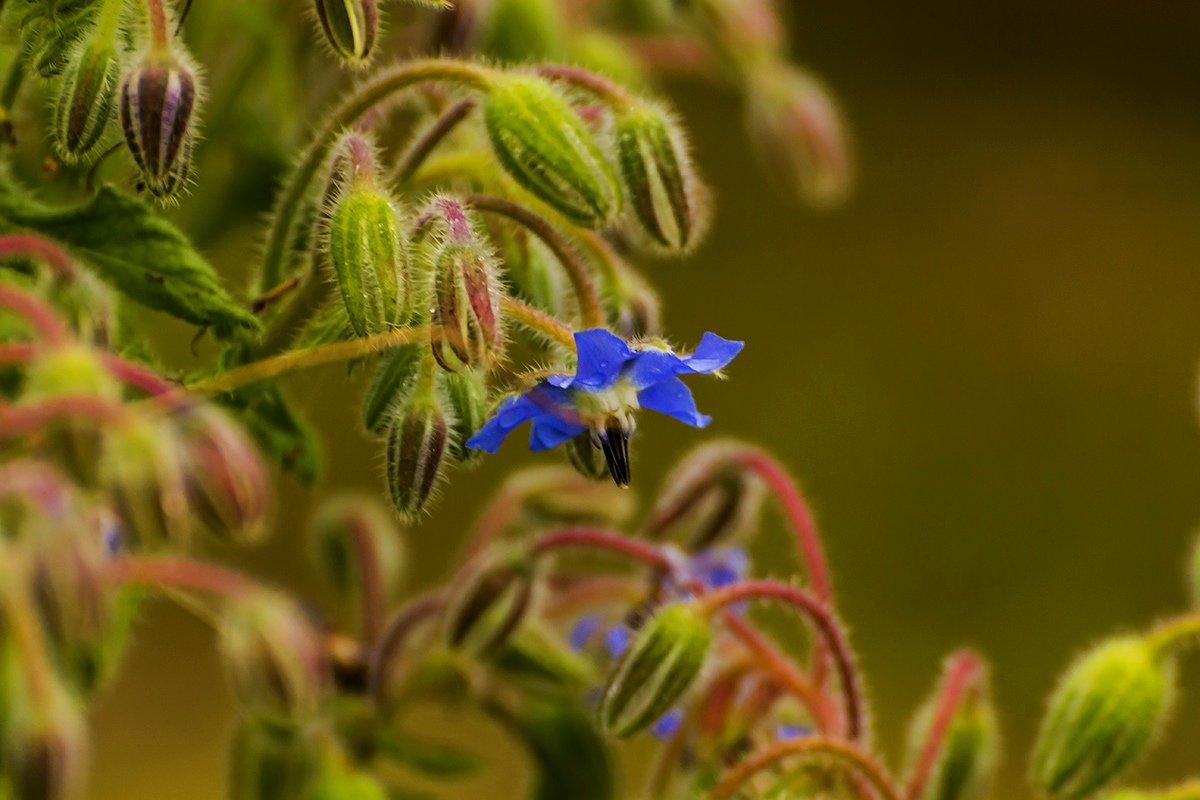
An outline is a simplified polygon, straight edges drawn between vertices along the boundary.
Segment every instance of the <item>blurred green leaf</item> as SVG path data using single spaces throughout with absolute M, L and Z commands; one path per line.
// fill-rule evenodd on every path
M 413 738 L 391 731 L 384 731 L 376 737 L 377 754 L 390 761 L 428 777 L 441 778 L 456 778 L 474 775 L 484 771 L 488 765 L 486 759 L 479 755 L 437 743 Z
M 533 800 L 611 800 L 614 796 L 614 777 L 609 753 L 589 713 L 574 702 L 560 701 L 533 701 L 508 721 L 527 747 L 538 769 L 538 779 L 532 795 Z

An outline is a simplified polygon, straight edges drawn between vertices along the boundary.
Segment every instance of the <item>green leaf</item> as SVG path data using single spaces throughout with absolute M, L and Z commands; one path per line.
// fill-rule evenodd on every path
M 459 778 L 478 774 L 488 767 L 486 760 L 479 755 L 432 742 L 401 735 L 390 731 L 381 731 L 376 738 L 377 753 L 380 757 L 425 776 L 433 778 Z
M 103 280 L 142 305 L 166 313 L 193 324 L 210 327 L 218 338 L 229 339 L 239 332 L 257 330 L 259 321 L 221 287 L 217 274 L 177 228 L 157 215 L 150 205 L 105 186 L 83 205 L 71 208 L 51 208 L 31 198 L 9 179 L 0 180 L 0 234 L 29 229 L 59 242 Z
M 286 471 L 291 473 L 305 483 L 311 484 L 316 481 L 320 462 L 320 451 L 314 432 L 292 407 L 289 401 L 280 388 L 269 384 L 256 384 L 222 397 L 220 402 L 236 411 L 240 419 L 253 436 L 263 453 L 272 458 Z

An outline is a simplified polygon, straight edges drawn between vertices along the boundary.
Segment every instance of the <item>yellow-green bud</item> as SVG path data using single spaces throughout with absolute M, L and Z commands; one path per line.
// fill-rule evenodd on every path
M 403 518 L 411 520 L 417 518 L 433 498 L 434 490 L 445 471 L 449 434 L 448 421 L 437 397 L 427 392 L 418 392 L 396 409 L 387 433 L 386 450 L 386 475 L 389 494 L 396 510 Z
M 697 243 L 707 226 L 709 205 L 707 189 L 697 175 L 681 128 L 666 110 L 652 103 L 641 103 L 618 115 L 615 124 L 617 159 L 634 218 L 640 230 L 653 246 L 675 253 L 685 252 Z
M 346 766 L 331 760 L 319 773 L 303 794 L 301 800 L 390 800 L 390 796 L 381 784 L 369 773 L 353 770 Z
M 556 0 L 493 0 L 488 6 L 482 26 L 481 51 L 492 57 L 506 62 L 523 62 L 558 58 L 562 53 L 567 36 L 562 12 Z
M 700 674 L 713 640 L 712 621 L 693 603 L 679 602 L 664 607 L 649 619 L 611 671 L 604 688 L 599 711 L 600 725 L 610 734 L 622 737 L 641 731 L 651 725 L 674 705 Z
M 250 710 L 282 720 L 307 720 L 317 711 L 329 683 L 329 663 L 320 635 L 298 607 L 287 597 L 273 593 L 263 592 L 229 601 L 219 626 L 222 654 L 233 686 L 240 701 Z
M 460 464 L 474 464 L 481 460 L 483 451 L 467 448 L 465 444 L 486 422 L 489 417 L 489 393 L 486 379 L 480 371 L 468 369 L 458 373 L 442 373 L 440 380 L 448 406 L 451 425 L 451 436 L 449 444 L 450 455 Z
M 69 164 L 92 157 L 114 114 L 117 88 L 120 78 L 120 63 L 117 51 L 112 42 L 98 39 L 78 47 L 69 61 L 54 107 L 54 139 L 59 156 Z
M 188 502 L 183 448 L 175 429 L 158 417 L 138 417 L 107 431 L 100 459 L 99 483 L 108 494 L 126 532 L 144 549 L 148 550 L 185 543 L 190 539 L 194 526 Z
M 401 405 L 406 397 L 414 390 L 423 363 L 424 347 L 419 344 L 410 344 L 398 348 L 384 355 L 364 396 L 362 415 L 364 427 L 371 433 L 383 433 L 390 423 L 392 411 Z
M 468 567 L 454 588 L 445 618 L 447 641 L 450 646 L 479 654 L 493 652 L 507 641 L 524 619 L 530 607 L 533 595 L 534 574 L 529 554 L 523 548 L 500 547 L 479 557 L 476 563 Z
M 376 0 L 315 0 L 316 16 L 326 41 L 337 57 L 347 64 L 355 68 L 365 66 L 373 54 L 379 31 L 379 13 Z
M 1087 652 L 1071 666 L 1052 695 L 1033 755 L 1033 780 L 1038 788 L 1051 797 L 1072 800 L 1087 797 L 1112 782 L 1148 750 L 1165 720 L 1173 688 L 1173 669 L 1144 638 L 1129 637 L 1107 641 Z
M 328 224 L 328 254 L 351 326 L 360 337 L 380 333 L 400 323 L 407 312 L 412 297 L 409 287 L 407 239 L 395 205 L 389 195 L 374 186 L 371 180 L 357 179 L 350 183 L 332 208 Z
M 484 103 L 484 119 L 496 156 L 503 167 L 521 186 L 575 223 L 588 227 L 598 227 L 615 216 L 621 208 L 621 190 L 612 165 L 583 121 L 559 91 L 546 81 L 531 75 L 507 74 L 496 79 Z

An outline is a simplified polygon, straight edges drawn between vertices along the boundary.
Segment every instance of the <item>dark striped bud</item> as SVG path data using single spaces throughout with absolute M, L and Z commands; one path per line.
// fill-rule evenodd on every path
M 497 158 L 506 171 L 524 188 L 574 222 L 587 227 L 598 227 L 611 219 L 621 210 L 621 192 L 614 168 L 581 118 L 557 89 L 542 79 L 530 75 L 508 74 L 497 77 L 484 103 L 484 121 Z
M 603 692 L 599 712 L 602 729 L 614 735 L 624 737 L 643 730 L 652 724 L 674 705 L 700 674 L 713 640 L 712 621 L 692 603 L 675 603 L 664 607 L 648 621 L 610 673 Z
M 1130 637 L 1106 641 L 1088 652 L 1072 665 L 1050 698 L 1049 706 L 1033 753 L 1032 772 L 1035 785 L 1047 796 L 1072 800 L 1087 797 L 1114 781 L 1148 749 L 1164 724 L 1173 689 L 1173 668 L 1146 639 Z
M 532 561 L 526 549 L 501 546 L 481 555 L 475 563 L 467 567 L 454 589 L 446 614 L 446 635 L 449 646 L 480 654 L 492 653 L 505 643 L 521 623 L 530 609 L 533 593 L 534 574 Z
M 383 433 L 389 425 L 392 411 L 403 404 L 404 399 L 415 389 L 425 351 L 421 344 L 411 344 L 402 346 L 384 355 L 364 396 L 363 407 L 363 424 L 367 431 L 374 433 Z
M 483 451 L 467 448 L 465 444 L 485 423 L 489 417 L 489 393 L 486 379 L 480 371 L 467 369 L 459 373 L 443 373 L 440 380 L 450 417 L 451 427 L 450 454 L 459 464 L 475 464 L 482 459 Z
M 501 355 L 503 344 L 500 309 L 500 291 L 495 258 L 483 243 L 473 237 L 465 241 L 449 239 L 439 247 L 434 258 L 434 293 L 432 313 L 432 344 L 434 356 L 444 369 L 456 372 L 468 368 L 487 370 L 495 364 Z
M 192 537 L 193 523 L 188 502 L 184 455 L 178 432 L 159 417 L 137 417 L 108 430 L 105 437 L 99 464 L 99 483 L 109 496 L 113 509 L 120 518 L 123 531 L 145 551 L 186 543 Z
M 342 599 L 352 601 L 358 598 L 363 586 L 360 564 L 369 562 L 382 576 L 382 590 L 386 593 L 398 585 L 402 577 L 405 559 L 400 535 L 391 516 L 374 496 L 344 496 L 325 502 L 317 512 L 310 529 L 310 547 L 314 561 Z
M 380 333 L 400 323 L 407 314 L 410 300 L 407 236 L 401 224 L 396 205 L 387 193 L 376 187 L 371 176 L 360 175 L 350 181 L 330 211 L 327 235 L 327 252 L 351 326 L 360 337 Z
M 242 543 L 256 542 L 266 534 L 272 515 L 272 487 L 269 472 L 257 449 L 239 426 L 224 412 L 210 406 L 200 406 L 188 410 L 180 421 L 189 505 L 194 517 L 203 528 L 216 537 Z
M 312 717 L 318 709 L 329 684 L 329 664 L 321 637 L 299 608 L 285 596 L 268 592 L 262 592 L 229 601 L 218 628 L 221 635 L 221 650 L 231 682 L 240 701 L 248 708 L 258 713 L 283 720 L 303 721 Z
M 348 65 L 357 68 L 364 67 L 373 55 L 379 31 L 380 18 L 376 0 L 315 0 L 316 15 L 326 42 L 338 58 Z
M 163 200 L 173 198 L 184 186 L 189 178 L 195 114 L 198 103 L 198 88 L 194 70 L 189 64 L 187 58 L 176 53 L 160 54 L 150 52 L 140 58 L 126 74 L 121 88 L 119 115 L 127 146 L 138 168 L 142 185 L 154 196 Z
M 69 62 L 54 107 L 53 133 L 58 154 L 67 164 L 89 159 L 95 152 L 114 114 L 117 89 L 120 78 L 120 64 L 117 52 L 112 42 L 98 39 L 78 48 Z
M 424 392 L 418 392 L 396 410 L 387 434 L 386 447 L 386 475 L 389 494 L 396 509 L 402 517 L 412 520 L 418 517 L 432 499 L 436 487 L 445 472 L 449 433 L 448 421 L 438 398 Z
M 606 481 L 609 476 L 608 464 L 601 450 L 593 445 L 591 433 L 586 432 L 573 438 L 565 444 L 564 449 L 568 462 L 580 475 L 592 481 Z
M 707 189 L 698 177 L 680 126 L 664 109 L 652 103 L 641 103 L 618 115 L 615 124 L 617 159 L 632 213 L 640 232 L 653 246 L 675 253 L 684 253 L 697 243 L 707 227 L 709 206 Z

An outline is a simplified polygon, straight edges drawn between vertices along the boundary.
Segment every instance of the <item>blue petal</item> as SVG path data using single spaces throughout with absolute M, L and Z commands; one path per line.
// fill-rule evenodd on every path
M 683 713 L 678 709 L 672 709 L 659 718 L 650 728 L 650 733 L 655 737 L 661 739 L 666 739 L 672 736 L 681 726 L 683 719 Z
M 605 634 L 605 645 L 611 657 L 616 658 L 620 657 L 628 647 L 632 638 L 632 634 L 629 628 L 621 624 L 612 626 Z
M 603 328 L 596 328 L 574 333 L 577 355 L 577 367 L 575 376 L 571 378 L 550 378 L 552 385 L 562 388 L 576 387 L 588 390 L 600 390 L 611 386 L 621 374 L 624 364 L 634 357 L 634 353 L 623 339 Z
M 586 647 L 603 622 L 600 614 L 593 613 L 584 615 L 578 618 L 569 631 L 567 638 L 570 647 L 576 651 L 581 651 Z
M 689 355 L 679 356 L 672 352 L 658 349 L 648 349 L 636 353 L 626 373 L 633 385 L 639 388 L 648 387 L 671 376 L 686 374 L 706 374 L 723 368 L 744 348 L 744 342 L 726 340 L 712 333 L 705 333 L 695 351 Z
M 683 359 L 691 371 L 698 374 L 709 373 L 723 368 L 737 356 L 744 347 L 744 342 L 728 340 L 710 332 L 706 332 L 694 352 Z
M 806 737 L 811 736 L 815 731 L 809 726 L 781 723 L 776 726 L 776 738 L 780 740 L 786 740 Z
M 542 415 L 533 420 L 530 438 L 530 449 L 534 452 L 539 452 L 556 447 L 587 431 L 587 426 L 549 415 Z
M 699 413 L 690 390 L 679 378 L 670 377 L 638 392 L 638 399 L 641 406 L 670 416 L 693 427 L 704 428 L 711 422 L 711 417 Z
M 507 398 L 500 405 L 497 411 L 480 430 L 466 442 L 468 448 L 495 453 L 508 435 L 519 426 L 530 420 L 546 419 L 568 423 L 574 412 L 570 402 L 570 392 L 541 383 L 525 394 Z

